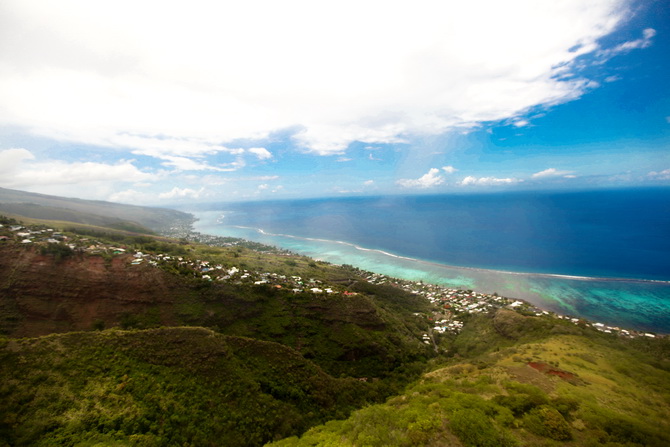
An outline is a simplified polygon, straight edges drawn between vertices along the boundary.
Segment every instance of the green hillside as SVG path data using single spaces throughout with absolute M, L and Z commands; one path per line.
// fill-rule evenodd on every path
M 479 316 L 470 320 L 461 334 L 448 342 L 452 359 L 444 361 L 401 394 L 383 404 L 373 405 L 357 411 L 346 420 L 332 421 L 312 429 L 300 438 L 291 438 L 276 442 L 272 446 L 473 446 L 482 447 L 513 446 L 598 446 L 621 447 L 670 445 L 670 343 L 666 340 L 624 340 L 575 327 L 562 321 L 520 316 L 502 309 L 495 314 Z M 506 331 L 500 332 L 500 320 L 505 320 Z
M 87 231 L 85 235 L 63 231 L 68 244 L 44 242 L 48 235 L 38 232 L 30 244 L 8 241 L 0 246 L 0 332 L 12 337 L 26 337 L 97 328 L 143 329 L 160 326 L 206 326 L 221 333 L 279 342 L 297 350 L 332 374 L 371 378 L 388 377 L 397 369 L 434 354 L 419 338 L 429 325 L 413 313 L 429 311 L 428 302 L 401 290 L 370 285 L 362 291 L 357 271 L 312 261 L 300 256 L 259 252 L 239 246 L 220 248 L 159 240 L 145 236 L 132 236 Z M 238 271 L 226 281 L 211 281 L 209 268 L 221 275 L 230 268 Z M 317 285 L 332 292 L 313 293 L 310 288 Z M 112 239 L 92 238 L 90 234 L 103 235 Z M 144 253 L 139 259 L 130 253 Z
M 294 433 L 298 433 L 317 422 L 344 415 L 349 409 L 363 404 L 373 387 L 354 379 L 335 379 L 292 350 L 279 344 L 223 335 L 202 328 L 163 328 L 143 331 L 114 331 L 63 334 L 33 339 L 0 339 L 0 393 L 3 402 L 0 423 L 0 445 L 200 445 L 220 445 L 253 446 Z
M 56 220 L 110 227 L 125 230 L 141 232 L 142 227 L 157 232 L 163 231 L 178 223 L 190 223 L 193 217 L 189 214 L 169 209 L 137 206 L 108 202 L 68 198 L 8 189 L 0 187 L 0 213 L 9 214 L 41 219 Z
M 0 203 L 0 211 L 7 214 L 18 216 L 23 219 L 27 218 L 50 222 L 68 222 L 71 224 L 83 224 L 87 226 L 103 227 L 120 230 L 144 234 L 152 234 L 153 231 L 136 223 L 108 217 L 62 208 L 58 208 L 30 203 Z
M 92 227 L 50 227 L 0 219 L 0 446 L 64 445 L 195 446 L 207 445 L 354 446 L 588 446 L 629 447 L 670 445 L 670 342 L 666 337 L 623 330 L 607 333 L 584 320 L 562 319 L 512 299 L 397 280 L 346 266 L 337 266 L 238 239 L 200 237 L 217 246 Z

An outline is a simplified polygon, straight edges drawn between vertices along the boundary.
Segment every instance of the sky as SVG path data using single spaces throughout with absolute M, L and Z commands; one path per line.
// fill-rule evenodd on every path
M 665 0 L 596 0 L 312 1 L 145 1 L 5 0 L 0 3 L 0 186 L 32 192 L 145 205 L 366 195 L 464 193 L 488 191 L 614 188 L 670 185 L 670 4 Z

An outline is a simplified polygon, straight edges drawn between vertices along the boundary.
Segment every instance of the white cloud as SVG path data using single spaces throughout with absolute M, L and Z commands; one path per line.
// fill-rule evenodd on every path
M 274 186 L 269 184 L 264 183 L 257 186 L 255 193 L 259 194 L 264 191 L 269 191 L 269 192 L 274 194 L 280 192 L 284 189 L 283 185 L 278 185 Z
M 112 190 L 121 187 L 125 184 L 142 185 L 150 184 L 160 179 L 163 173 L 150 173 L 142 171 L 135 166 L 133 160 L 122 160 L 116 163 L 86 162 L 67 162 L 60 160 L 40 160 L 29 151 L 22 148 L 0 150 L 0 186 L 62 196 L 96 199 L 106 198 L 110 196 Z M 134 193 L 135 201 L 139 201 L 139 193 Z M 127 192 L 124 198 L 129 198 L 133 193 Z
M 553 168 L 549 168 L 542 171 L 532 174 L 532 178 L 536 179 L 541 178 L 559 177 L 570 178 L 576 178 L 572 175 L 573 171 L 559 170 Z
M 228 169 L 215 167 L 203 162 L 198 161 L 191 158 L 182 157 L 174 156 L 166 156 L 168 155 L 160 157 L 165 160 L 167 160 L 162 163 L 164 166 L 173 167 L 180 171 L 200 171 L 205 170 L 224 171 L 231 170 L 229 167 Z
M 441 168 L 443 171 L 449 174 L 453 173 L 459 170 L 457 169 L 452 166 L 445 166 Z
M 199 190 L 196 190 L 188 188 L 182 188 L 174 187 L 173 189 L 167 192 L 161 193 L 158 196 L 159 199 L 172 199 L 195 198 L 199 198 L 202 194 L 204 192 L 204 188 L 200 188 Z
M 367 180 L 363 182 L 363 185 L 366 186 L 372 186 L 374 184 L 374 180 Z
M 415 188 L 424 189 L 434 187 L 444 183 L 444 178 L 439 175 L 439 169 L 435 168 L 431 168 L 426 174 L 417 179 L 401 179 L 396 182 L 399 186 L 406 188 Z
M 261 147 L 256 147 L 258 148 L 251 148 L 247 151 L 257 156 L 259 160 L 263 160 L 272 158 L 272 154 L 266 149 Z
M 130 204 L 140 204 L 155 203 L 156 196 L 153 194 L 139 191 L 132 189 L 116 192 L 108 196 L 107 200 L 113 202 L 123 203 Z
M 92 162 L 79 162 L 69 163 L 61 161 L 32 162 L 20 164 L 15 164 L 12 172 L 3 174 L 0 184 L 7 187 L 22 188 L 43 187 L 57 185 L 76 185 L 81 186 L 86 184 L 115 182 L 132 183 L 156 180 L 159 175 L 143 172 L 133 165 L 132 161 L 123 160 L 115 164 L 111 164 Z M 26 153 L 22 153 L 21 161 L 31 159 Z
M 8 175 L 20 166 L 24 160 L 31 160 L 35 158 L 31 152 L 22 148 L 13 148 L 0 151 L 0 172 L 4 175 Z
M 514 178 L 504 178 L 486 177 L 482 177 L 478 178 L 473 176 L 467 176 L 459 183 L 463 186 L 468 186 L 472 185 L 481 186 L 493 186 L 508 185 L 523 182 L 523 180 Z
M 263 139 L 278 129 L 303 129 L 293 137 L 303 150 L 321 154 L 342 153 L 353 140 L 373 144 L 404 142 L 414 134 L 436 134 L 457 128 L 468 128 L 484 121 L 513 119 L 532 107 L 551 105 L 575 99 L 595 85 L 575 74 L 575 59 L 600 50 L 601 56 L 649 46 L 654 30 L 645 30 L 643 37 L 606 51 L 598 48 L 598 39 L 612 32 L 627 16 L 622 0 L 539 2 L 530 0 L 447 2 L 436 0 L 416 3 L 342 0 L 335 2 L 311 2 L 306 0 L 226 2 L 190 1 L 187 15 L 179 3 L 120 0 L 105 6 L 86 1 L 32 2 L 8 0 L 3 3 L 0 45 L 0 124 L 21 127 L 39 135 L 73 142 L 134 149 L 137 154 L 191 158 L 227 150 L 219 144 L 237 139 Z M 255 156 L 266 160 L 269 153 L 259 151 Z
M 265 181 L 276 180 L 280 178 L 278 175 L 268 175 L 266 176 L 260 176 L 245 178 L 241 178 L 238 180 L 246 180 L 261 181 Z
M 647 174 L 648 177 L 654 180 L 670 180 L 670 169 L 666 169 L 659 172 L 655 171 L 652 171 Z
M 643 30 L 643 34 L 642 38 L 631 41 L 628 41 L 618 45 L 615 47 L 610 49 L 602 50 L 599 53 L 604 56 L 609 57 L 636 49 L 646 48 L 652 45 L 652 39 L 656 34 L 656 29 L 648 28 Z
M 214 154 L 221 152 L 226 152 L 235 155 L 239 155 L 243 153 L 245 149 L 235 148 L 231 149 L 221 145 L 209 143 L 198 138 L 159 137 L 136 135 L 125 133 L 121 133 L 110 136 L 105 140 L 90 142 L 104 146 L 132 148 L 134 154 L 145 155 L 161 158 L 164 156 L 200 156 Z

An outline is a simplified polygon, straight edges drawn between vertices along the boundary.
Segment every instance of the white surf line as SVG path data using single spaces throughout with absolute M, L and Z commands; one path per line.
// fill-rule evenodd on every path
M 427 262 L 429 261 L 424 261 L 414 258 L 398 255 L 378 249 L 365 248 L 349 242 L 336 240 L 331 240 L 318 238 L 304 237 L 280 233 L 270 233 L 260 228 L 241 226 L 235 226 L 233 227 L 254 230 L 263 235 L 275 237 L 283 237 L 302 240 L 339 244 L 349 246 L 361 251 L 376 252 L 391 257 L 399 259 L 403 259 L 415 262 Z M 438 265 L 445 265 L 443 264 L 435 264 Z
M 300 240 L 314 241 L 328 243 L 334 243 L 349 246 L 361 251 L 374 252 L 382 254 L 386 256 L 439 267 L 479 272 L 484 273 L 494 273 L 528 277 L 555 278 L 580 281 L 607 282 L 628 282 L 670 284 L 670 280 L 659 280 L 632 278 L 612 277 L 595 277 L 533 272 L 519 272 L 495 269 L 490 269 L 446 264 L 399 255 L 388 252 L 378 249 L 365 248 L 349 242 L 336 240 L 331 240 L 319 238 L 304 237 L 287 234 L 277 233 L 271 233 L 259 228 L 236 225 L 229 225 L 232 227 L 253 230 L 266 236 L 277 237 L 283 237 Z

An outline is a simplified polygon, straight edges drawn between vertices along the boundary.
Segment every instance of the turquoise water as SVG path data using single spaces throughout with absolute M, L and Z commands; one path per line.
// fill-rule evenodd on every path
M 225 216 L 223 224 L 260 228 L 270 233 L 292 235 L 323 240 L 342 241 L 440 264 L 509 271 L 560 274 L 570 276 L 670 280 L 670 188 L 638 189 L 567 192 L 527 192 L 449 195 L 330 198 L 205 205 L 200 211 L 221 211 Z
M 424 282 L 488 293 L 496 292 L 503 296 L 523 299 L 542 308 L 563 315 L 575 316 L 624 328 L 665 333 L 670 333 L 670 282 L 645 280 L 604 278 L 516 272 L 488 269 L 453 266 L 422 260 L 380 249 L 372 249 L 358 244 L 315 237 L 303 237 L 295 234 L 273 233 L 259 228 L 225 225 L 226 219 L 221 220 L 222 211 L 194 212 L 199 219 L 195 226 L 197 231 L 208 234 L 243 238 L 279 247 L 320 260 L 338 264 L 349 264 L 362 269 L 408 280 Z

